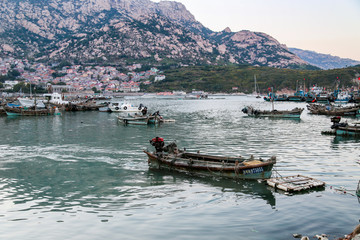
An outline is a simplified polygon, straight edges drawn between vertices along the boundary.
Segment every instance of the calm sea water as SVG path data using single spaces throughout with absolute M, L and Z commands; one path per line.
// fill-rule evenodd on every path
M 360 212 L 359 200 L 353 194 L 359 180 L 360 141 L 321 135 L 321 131 L 330 129 L 330 117 L 310 115 L 304 110 L 300 121 L 289 120 L 254 119 L 245 116 L 240 109 L 249 104 L 262 109 L 271 109 L 270 103 L 251 97 L 225 97 L 203 100 L 176 100 L 132 99 L 133 104 L 143 103 L 152 111 L 159 110 L 164 117 L 175 119 L 176 123 L 167 123 L 158 127 L 138 126 L 125 126 L 117 122 L 115 113 L 89 112 L 65 112 L 62 116 L 0 118 L 0 239 L 158 239 L 293 239 L 292 234 L 297 233 L 310 236 L 326 232 L 331 240 L 351 232 L 359 222 Z M 150 148 L 149 139 L 160 135 L 167 142 L 175 140 L 179 147 L 186 147 L 188 151 L 198 151 L 216 155 L 269 157 L 276 155 L 278 162 L 275 170 L 283 176 L 302 174 L 327 182 L 326 189 L 290 195 L 272 189 L 262 182 L 254 181 L 238 181 L 198 177 L 171 172 L 149 171 L 143 149 Z M 288 103 L 275 103 L 276 109 L 291 109 L 295 107 L 306 107 L 305 103 Z M 348 189 L 345 194 L 334 189 L 341 187 Z M 348 122 L 359 120 L 350 118 Z

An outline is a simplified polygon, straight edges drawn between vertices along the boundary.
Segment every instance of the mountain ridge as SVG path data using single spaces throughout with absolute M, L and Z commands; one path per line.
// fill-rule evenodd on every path
M 311 64 L 325 70 L 332 69 L 341 68 L 358 65 L 360 64 L 360 61 L 355 60 L 347 58 L 341 58 L 337 56 L 333 56 L 329 54 L 324 54 L 309 50 L 305 50 L 297 48 L 289 48 L 290 51 L 297 55 L 302 59 L 307 62 Z
M 221 32 L 214 32 L 202 25 L 186 8 L 183 4 L 171 1 L 163 1 L 156 3 L 149 0 L 52 0 L 48 1 L 28 0 L 5 0 L 0 3 L 0 54 L 5 54 L 28 57 L 42 61 L 57 61 L 65 59 L 74 61 L 104 63 L 113 61 L 123 64 L 132 61 L 146 61 L 161 64 L 195 65 L 202 64 L 244 64 L 285 68 L 311 68 L 311 65 L 288 50 L 285 45 L 281 44 L 275 39 L 265 33 L 246 31 L 233 32 L 229 29 Z

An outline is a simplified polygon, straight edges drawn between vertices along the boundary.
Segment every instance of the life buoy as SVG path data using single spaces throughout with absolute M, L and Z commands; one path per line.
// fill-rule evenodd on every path
M 115 107 L 115 110 L 119 110 L 119 107 Z
M 126 110 L 127 110 L 127 106 L 124 106 L 123 109 Z

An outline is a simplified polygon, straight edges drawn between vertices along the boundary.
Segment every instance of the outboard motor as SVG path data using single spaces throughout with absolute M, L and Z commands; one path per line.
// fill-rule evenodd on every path
M 333 124 L 338 123 L 340 122 L 341 118 L 340 116 L 334 116 L 336 117 L 332 117 L 331 120 L 331 121 Z
M 169 143 L 167 146 L 164 147 L 164 151 L 170 153 L 175 153 L 175 154 L 179 153 L 179 151 L 176 143 L 174 142 Z

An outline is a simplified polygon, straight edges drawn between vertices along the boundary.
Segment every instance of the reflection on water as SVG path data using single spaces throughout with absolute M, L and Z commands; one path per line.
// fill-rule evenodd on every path
M 178 235 L 180 239 L 209 239 L 236 238 L 240 235 L 252 239 L 289 239 L 294 231 L 312 235 L 325 232 L 335 234 L 334 229 L 344 229 L 341 234 L 351 232 L 353 222 L 358 216 L 358 204 L 354 196 L 336 194 L 328 189 L 289 196 L 269 188 L 264 182 L 231 180 L 199 177 L 173 172 L 149 171 L 146 156 L 142 150 L 150 147 L 149 140 L 156 136 L 164 137 L 166 142 L 176 141 L 179 147 L 192 151 L 200 151 L 205 154 L 268 158 L 275 155 L 277 159 L 276 170 L 283 176 L 301 174 L 323 180 L 330 186 L 355 189 L 359 178 L 360 140 L 321 135 L 321 131 L 329 129 L 330 119 L 325 116 L 311 115 L 304 111 L 299 122 L 295 120 L 249 118 L 240 111 L 245 105 L 252 105 L 264 110 L 272 108 L 268 103 L 249 97 L 227 97 L 223 99 L 193 100 L 134 100 L 134 104 L 144 103 L 152 112 L 158 110 L 166 118 L 176 119 L 176 123 L 168 123 L 157 126 L 136 126 L 119 124 L 115 113 L 87 112 L 65 113 L 61 116 L 0 118 L 1 139 L 0 144 L 0 219 L 10 231 L 0 233 L 0 239 L 26 239 L 31 232 L 31 239 L 97 239 L 101 238 L 112 239 L 126 238 L 165 239 Z M 276 103 L 276 109 L 292 109 L 296 107 L 305 107 L 305 103 Z M 89 236 L 89 232 L 72 232 L 72 236 L 67 235 L 73 229 L 91 229 L 94 237 Z M 23 231 L 15 231 L 20 225 Z M 32 231 L 36 222 L 37 231 Z
M 149 172 L 150 181 L 155 185 L 163 184 L 170 180 L 174 185 L 178 182 L 182 182 L 187 181 L 192 184 L 196 184 L 200 183 L 208 186 L 217 188 L 221 192 L 229 192 L 236 193 L 236 195 L 239 199 L 244 198 L 260 198 L 266 201 L 270 206 L 275 207 L 275 203 L 276 201 L 271 189 L 271 188 L 265 184 L 267 183 L 254 180 L 240 180 L 236 181 L 231 179 L 225 179 L 209 177 L 195 176 L 188 174 L 179 173 L 175 171 L 163 171 L 151 169 Z

